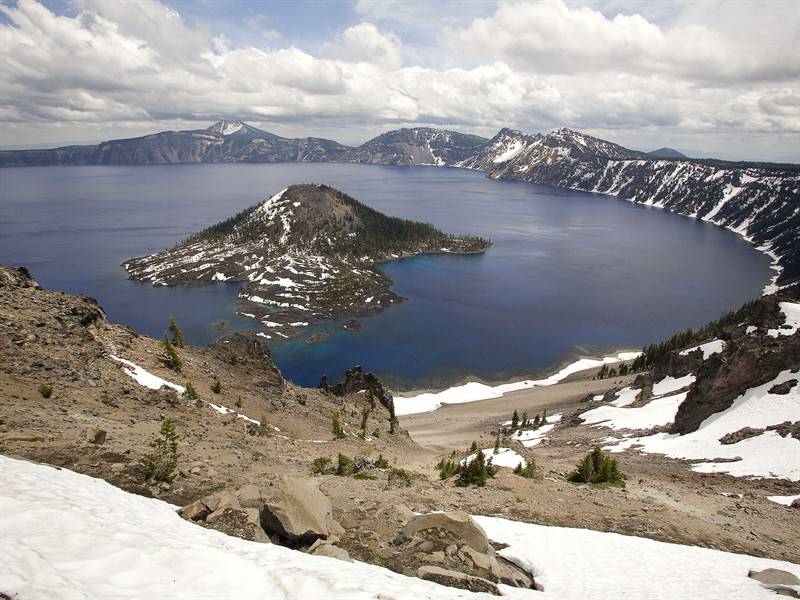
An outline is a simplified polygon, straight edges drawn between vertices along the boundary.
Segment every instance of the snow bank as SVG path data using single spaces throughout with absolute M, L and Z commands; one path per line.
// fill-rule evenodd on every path
M 498 553 L 514 562 L 532 570 L 538 583 L 544 584 L 544 592 L 535 593 L 530 599 L 613 599 L 636 600 L 710 598 L 732 600 L 774 600 L 777 596 L 747 576 L 749 571 L 770 568 L 782 569 L 800 575 L 800 566 L 786 562 L 753 557 L 697 547 L 660 542 L 648 539 L 576 528 L 551 527 L 511 521 L 495 517 L 475 516 L 492 540 L 510 545 Z
M 308 555 L 279 546 L 245 541 L 182 520 L 166 502 L 127 493 L 101 480 L 65 470 L 0 456 L 0 509 L 6 518 L 0 521 L 0 591 L 29 600 L 54 600 L 62 598 L 97 598 L 132 599 L 169 597 L 177 599 L 222 598 L 279 600 L 285 598 L 408 599 L 493 598 L 410 578 L 373 565 Z M 475 516 L 491 539 L 508 545 L 500 554 L 533 570 L 545 592 L 501 587 L 505 597 L 514 600 L 563 600 L 577 598 L 648 600 L 655 598 L 724 598 L 728 600 L 772 599 L 776 596 L 746 575 L 750 569 L 778 568 L 800 575 L 800 567 L 790 563 L 589 530 L 536 525 L 490 517 Z
M 309 555 L 275 545 L 250 542 L 205 529 L 180 518 L 169 504 L 122 491 L 101 480 L 64 470 L 0 456 L 0 508 L 4 517 L 0 522 L 0 591 L 29 600 L 51 600 L 63 598 L 131 599 L 154 598 L 196 599 L 223 598 L 275 600 L 305 598 L 389 599 L 426 598 L 489 598 L 400 575 L 376 566 Z
M 717 339 L 710 342 L 705 343 L 679 352 L 680 355 L 685 356 L 699 349 L 703 354 L 703 360 L 707 359 L 714 354 L 721 353 L 725 346 L 725 342 Z
M 779 306 L 785 317 L 785 323 L 783 327 L 778 329 L 769 329 L 766 334 L 775 338 L 782 336 L 794 335 L 800 327 L 800 303 L 780 302 Z
M 549 377 L 539 380 L 528 380 L 492 386 L 477 382 L 471 382 L 458 386 L 452 387 L 440 392 L 418 394 L 413 396 L 394 396 L 396 415 L 405 415 L 433 411 L 446 404 L 457 404 L 502 397 L 504 395 L 511 392 L 530 388 L 554 385 L 574 373 L 607 364 L 635 359 L 641 353 L 635 352 L 624 352 L 614 356 L 610 356 L 599 359 L 592 359 L 586 358 L 575 361 Z
M 122 370 L 128 375 L 141 385 L 156 390 L 164 386 L 170 387 L 182 395 L 185 391 L 185 387 L 165 380 L 149 372 L 132 362 L 113 355 L 109 355 L 112 359 L 123 364 Z
M 800 494 L 792 496 L 768 496 L 767 499 L 773 502 L 775 502 L 786 506 L 790 506 L 795 500 L 800 499 Z
M 637 397 L 641 393 L 641 389 L 635 389 L 627 387 L 615 393 L 616 399 L 610 402 L 610 404 L 616 407 L 624 407 L 629 405 L 636 401 Z M 602 400 L 603 395 L 598 398 Z
M 644 406 L 634 408 L 611 406 L 601 406 L 583 413 L 580 418 L 588 425 L 597 425 L 611 428 L 616 430 L 623 429 L 647 429 L 668 424 L 673 421 L 678 408 L 688 393 L 683 393 L 652 400 Z
M 733 444 L 722 445 L 718 440 L 727 434 L 735 432 L 745 427 L 760 429 L 787 421 L 793 422 L 800 421 L 800 384 L 793 387 L 788 394 L 770 394 L 769 390 L 774 386 L 792 380 L 800 381 L 800 371 L 785 370 L 774 379 L 764 385 L 749 389 L 735 400 L 727 410 L 712 415 L 702 422 L 697 431 L 683 435 L 661 433 L 656 435 L 626 439 L 607 448 L 614 453 L 636 446 L 646 453 L 659 453 L 673 458 L 711 461 L 695 463 L 692 470 L 708 473 L 713 472 L 727 473 L 736 476 L 774 477 L 800 481 L 800 442 L 790 436 L 782 437 L 775 431 L 769 431 Z M 715 462 L 715 459 L 725 459 L 733 462 Z M 623 411 L 636 409 L 617 409 Z
M 491 457 L 493 466 L 515 468 L 521 463 L 523 467 L 527 466 L 525 459 L 513 450 L 509 448 L 501 447 L 496 455 L 493 448 L 483 449 L 482 452 L 487 462 Z M 461 465 L 465 465 L 471 463 L 478 455 L 474 453 L 461 460 Z
M 652 394 L 655 396 L 659 396 L 673 392 L 686 387 L 694 383 L 696 379 L 694 375 L 690 374 L 679 378 L 668 376 L 653 385 Z
M 546 439 L 546 435 L 550 432 L 561 419 L 563 414 L 559 413 L 546 418 L 546 424 L 536 429 L 528 430 L 519 430 L 512 435 L 512 439 L 520 441 L 526 447 L 532 447 L 538 445 Z M 510 424 L 509 421 L 506 425 Z

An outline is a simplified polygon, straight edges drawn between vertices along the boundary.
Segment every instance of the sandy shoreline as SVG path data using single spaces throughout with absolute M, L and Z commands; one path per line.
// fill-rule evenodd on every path
M 465 376 L 462 383 L 439 390 L 416 390 L 412 393 L 395 394 L 395 403 L 396 413 L 401 416 L 435 411 L 453 405 L 479 402 L 506 397 L 517 392 L 534 389 L 551 387 L 561 382 L 566 381 L 585 371 L 594 371 L 604 364 L 613 364 L 634 359 L 639 354 L 638 350 L 623 349 L 601 358 L 579 355 L 568 362 L 563 363 L 558 370 L 540 379 L 521 379 L 517 377 L 498 383 L 489 384 L 477 377 Z

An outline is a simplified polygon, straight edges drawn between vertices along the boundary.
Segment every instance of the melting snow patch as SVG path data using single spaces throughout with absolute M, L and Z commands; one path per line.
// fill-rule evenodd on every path
M 496 455 L 493 448 L 483 449 L 482 452 L 487 462 L 491 457 L 493 466 L 513 468 L 517 467 L 521 463 L 523 468 L 528 465 L 525 459 L 516 452 L 509 448 L 501 447 Z M 478 455 L 474 453 L 461 460 L 461 465 L 465 465 L 471 463 Z
M 694 383 L 695 379 L 695 375 L 689 374 L 680 378 L 676 378 L 669 376 L 654 384 L 652 392 L 654 396 L 660 396 L 686 387 Z
M 725 342 L 721 340 L 714 340 L 682 351 L 678 354 L 685 356 L 700 349 L 703 352 L 703 361 L 715 354 L 722 352 L 725 346 Z
M 785 316 L 785 322 L 784 326 L 778 329 L 769 329 L 767 335 L 775 338 L 782 336 L 794 335 L 800 327 L 800 303 L 780 302 L 779 306 Z
M 692 466 L 693 470 L 706 473 L 717 472 L 739 476 L 770 477 L 800 480 L 800 442 L 791 436 L 783 437 L 776 431 L 772 430 L 733 444 L 722 444 L 718 441 L 724 436 L 746 427 L 762 428 L 788 421 L 793 422 L 800 421 L 800 386 L 793 387 L 788 394 L 770 394 L 769 390 L 776 385 L 792 380 L 800 381 L 800 371 L 784 370 L 775 379 L 760 386 L 749 389 L 735 400 L 727 410 L 713 414 L 703 421 L 696 431 L 682 435 L 661 433 L 650 436 L 627 439 L 607 449 L 613 452 L 619 452 L 638 445 L 643 453 L 656 453 L 679 459 L 705 460 L 710 462 L 698 462 Z M 719 458 L 726 462 L 713 462 Z
M 185 387 L 173 383 L 163 379 L 149 372 L 132 362 L 113 355 L 109 355 L 112 359 L 123 364 L 122 370 L 128 375 L 141 385 L 151 389 L 157 390 L 164 386 L 172 388 L 181 394 L 185 393 Z
M 747 575 L 749 571 L 776 568 L 800 575 L 800 566 L 788 562 L 765 559 L 704 548 L 667 543 L 643 538 L 576 528 L 554 527 L 512 521 L 495 517 L 475 516 L 476 521 L 483 527 L 491 540 L 509 545 L 498 553 L 534 573 L 537 583 L 543 584 L 544 592 L 531 592 L 528 598 L 578 599 L 614 599 L 637 600 L 703 598 L 725 598 L 731 600 L 776 599 L 775 594 Z
M 612 429 L 645 429 L 668 424 L 673 421 L 678 408 L 685 398 L 687 393 L 679 394 L 653 400 L 643 406 L 635 408 L 608 406 L 603 406 L 587 411 L 581 415 L 581 419 L 587 424 L 608 427 Z
M 766 498 L 770 501 L 781 504 L 786 506 L 790 506 L 794 501 L 800 499 L 800 494 L 792 496 L 769 496 Z
M 616 393 L 616 399 L 610 402 L 610 404 L 616 407 L 624 407 L 629 405 L 636 401 L 637 398 L 642 390 L 626 387 Z M 601 395 L 599 399 L 603 399 Z

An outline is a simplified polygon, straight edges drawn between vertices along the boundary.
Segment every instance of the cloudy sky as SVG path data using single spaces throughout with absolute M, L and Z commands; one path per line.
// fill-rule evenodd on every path
M 643 150 L 669 145 L 694 155 L 800 162 L 800 0 L 744 2 L 735 0 L 667 1 L 612 0 L 504 2 L 488 1 L 301 0 L 285 1 L 227 0 L 0 0 L 0 145 L 25 147 L 96 141 L 169 129 L 204 127 L 220 118 L 240 118 L 284 136 L 319 135 L 355 145 L 387 129 L 417 125 L 442 126 L 489 136 L 505 125 L 534 133 L 567 126 Z

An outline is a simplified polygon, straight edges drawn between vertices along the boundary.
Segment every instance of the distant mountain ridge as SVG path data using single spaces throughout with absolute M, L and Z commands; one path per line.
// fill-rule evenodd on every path
M 382 134 L 355 148 L 324 138 L 284 138 L 238 121 L 221 120 L 205 130 L 167 131 L 137 138 L 114 140 L 94 145 L 66 147 L 46 150 L 0 150 L 0 166 L 100 165 L 237 162 L 349 162 L 396 165 L 439 165 L 481 170 L 494 179 L 513 179 L 611 195 L 707 221 L 735 231 L 772 256 L 778 275 L 773 283 L 785 284 L 800 279 L 800 165 L 692 159 L 666 147 L 652 152 L 635 151 L 608 141 L 562 127 L 546 134 L 529 134 L 505 128 L 491 139 L 448 130 L 425 127 L 399 129 Z

